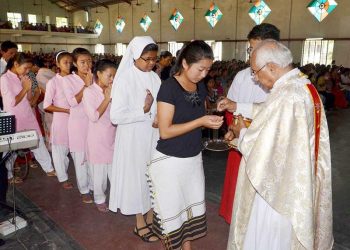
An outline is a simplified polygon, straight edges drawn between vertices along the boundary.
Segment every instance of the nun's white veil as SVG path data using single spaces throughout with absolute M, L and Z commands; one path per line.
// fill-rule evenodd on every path
M 122 59 L 117 70 L 117 72 L 113 81 L 112 94 L 114 89 L 115 84 L 118 84 L 118 79 L 123 72 L 124 71 L 129 68 L 133 66 L 135 60 L 139 58 L 140 58 L 142 52 L 147 45 L 151 44 L 155 44 L 154 40 L 149 36 L 137 36 L 132 39 L 127 48 L 125 54 L 124 54 Z

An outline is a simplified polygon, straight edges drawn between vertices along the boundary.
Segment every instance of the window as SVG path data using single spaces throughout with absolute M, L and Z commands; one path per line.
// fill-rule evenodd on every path
M 67 26 L 68 28 L 68 19 L 64 17 L 56 17 L 56 27 L 60 27 Z
M 100 44 L 96 44 L 95 47 L 95 53 L 98 54 L 104 54 L 104 45 Z
M 127 46 L 126 44 L 121 43 L 117 43 L 115 46 L 115 54 L 119 56 L 123 56 L 126 50 Z
M 34 26 L 37 22 L 37 20 L 36 15 L 32 14 L 28 14 L 28 21 L 30 24 L 34 24 Z
M 7 12 L 7 20 L 11 22 L 13 27 L 14 28 L 18 28 L 19 23 L 22 21 L 22 18 L 20 13 Z
M 86 22 L 89 22 L 89 12 L 87 11 L 85 11 L 85 14 Z
M 18 52 L 23 52 L 23 48 L 21 44 L 17 44 L 18 50 Z
M 222 42 L 216 42 L 213 40 L 206 40 L 208 41 L 204 41 L 212 48 L 214 55 L 214 61 L 218 61 L 217 60 L 221 61 L 222 59 Z
M 246 47 L 245 52 L 245 60 L 247 63 L 250 58 L 249 52 L 248 49 L 250 48 L 250 44 L 251 43 L 247 42 L 246 43 L 245 49 Z
M 310 63 L 315 64 L 319 64 L 330 65 L 332 61 L 333 52 L 334 44 L 334 40 L 323 40 L 323 38 L 314 38 L 312 39 L 307 39 L 304 41 L 302 55 L 302 66 Z
M 174 56 L 176 56 L 176 52 L 182 48 L 184 44 L 182 43 L 172 42 L 168 42 L 168 51 Z
M 50 16 L 46 16 L 45 18 L 45 22 L 48 24 L 50 24 Z

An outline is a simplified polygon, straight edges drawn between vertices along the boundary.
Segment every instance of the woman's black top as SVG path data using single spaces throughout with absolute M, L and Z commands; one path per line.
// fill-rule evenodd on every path
M 194 92 L 190 92 L 186 91 L 174 77 L 172 77 L 162 83 L 157 96 L 157 102 L 164 102 L 175 106 L 175 109 L 172 124 L 182 124 L 196 119 L 205 115 L 205 99 L 207 95 L 207 91 L 204 82 L 197 83 L 197 90 Z M 202 142 L 202 137 L 201 126 L 187 133 L 168 139 L 164 139 L 160 138 L 158 142 L 157 149 L 160 152 L 167 155 L 183 158 L 196 156 L 203 149 Z

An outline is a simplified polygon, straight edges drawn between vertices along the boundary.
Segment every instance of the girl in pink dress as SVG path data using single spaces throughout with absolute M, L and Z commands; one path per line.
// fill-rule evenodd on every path
M 64 86 L 63 77 L 69 75 L 72 64 L 72 56 L 67 51 L 59 51 L 56 56 L 56 63 L 61 72 L 49 80 L 47 84 L 43 106 L 45 111 L 53 113 L 53 120 L 52 120 L 50 141 L 52 146 L 52 156 L 58 180 L 65 189 L 70 189 L 74 186 L 68 180 L 68 176 L 67 172 L 69 163 L 68 152 L 69 154 L 68 127 L 68 123 L 70 107 L 68 102 L 64 94 Z
M 109 60 L 104 59 L 97 62 L 94 71 L 94 76 L 95 82 L 84 91 L 83 101 L 84 108 L 89 120 L 87 139 L 87 149 L 86 154 L 91 173 L 93 179 L 94 201 L 99 211 L 104 212 L 109 211 L 105 202 L 106 198 L 105 192 L 107 187 L 107 176 L 109 179 L 112 165 L 116 127 L 111 124 L 110 116 L 111 89 L 114 77 L 116 73 L 116 65 Z
M 63 77 L 64 93 L 70 107 L 70 113 L 68 123 L 68 128 L 69 148 L 75 167 L 78 188 L 82 196 L 82 201 L 85 203 L 92 203 L 92 200 L 89 191 L 92 190 L 92 183 L 88 165 L 85 159 L 86 140 L 87 136 L 88 122 L 88 118 L 84 110 L 82 102 L 83 93 L 85 89 L 92 84 L 93 77 L 91 72 L 92 62 L 92 57 L 88 50 L 81 48 L 77 48 L 72 51 L 73 59 L 73 63 L 76 69 L 76 71 L 69 75 Z
M 9 61 L 6 68 L 6 72 L 2 75 L 0 80 L 1 86 L 1 92 L 3 100 L 4 110 L 5 111 L 15 116 L 16 120 L 16 130 L 17 132 L 25 130 L 36 130 L 39 137 L 39 145 L 37 148 L 30 150 L 33 152 L 36 159 L 48 176 L 56 176 L 51 162 L 51 158 L 45 145 L 39 125 L 30 105 L 30 101 L 32 98 L 31 88 L 32 86 L 32 82 L 27 75 L 32 66 L 32 62 L 31 58 L 23 53 L 18 53 L 11 59 Z M 8 177 L 11 181 L 13 177 L 13 163 L 16 158 L 16 154 L 13 154 L 11 158 L 6 163 L 8 171 Z

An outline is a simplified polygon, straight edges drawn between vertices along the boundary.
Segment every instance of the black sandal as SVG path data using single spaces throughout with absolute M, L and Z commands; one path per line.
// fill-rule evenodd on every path
M 133 233 L 145 242 L 151 243 L 155 242 L 159 240 L 158 236 L 149 228 L 149 224 L 145 226 L 140 228 L 135 227 L 133 231 Z M 149 229 L 150 231 L 142 235 L 140 235 L 140 231 L 144 229 Z M 152 240 L 151 242 L 150 238 L 152 237 L 156 237 L 157 238 L 156 240 Z

